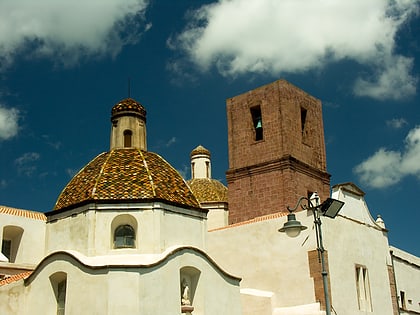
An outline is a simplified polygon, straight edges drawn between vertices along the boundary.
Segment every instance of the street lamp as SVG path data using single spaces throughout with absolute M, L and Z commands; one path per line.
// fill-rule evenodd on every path
M 320 216 L 323 215 L 334 219 L 344 204 L 344 202 L 335 199 L 329 198 L 319 205 L 319 197 L 317 193 L 314 193 L 310 199 L 306 197 L 300 197 L 295 207 L 292 209 L 288 206 L 287 208 L 289 212 L 287 222 L 284 223 L 283 227 L 278 230 L 280 232 L 286 232 L 287 235 L 291 237 L 295 237 L 300 234 L 300 231 L 304 230 L 308 227 L 302 225 L 296 218 L 294 212 L 300 204 L 303 210 L 311 210 L 313 214 L 316 234 L 317 248 L 321 261 L 323 283 L 326 311 L 326 315 L 331 315 L 331 305 L 329 297 L 328 284 L 328 274 L 325 265 L 324 250 L 321 229 L 321 221 Z M 309 205 L 301 205 L 303 200 L 307 201 Z M 315 205 L 311 202 L 315 198 Z

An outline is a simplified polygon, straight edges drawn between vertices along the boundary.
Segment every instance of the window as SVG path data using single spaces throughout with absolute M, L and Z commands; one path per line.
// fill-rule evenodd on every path
M 57 315 L 64 315 L 65 313 L 65 308 L 66 292 L 66 288 L 67 282 L 65 278 L 64 280 L 58 283 L 57 288 Z
M 15 226 L 5 226 L 3 229 L 3 233 L 2 246 L 1 250 L 4 255 L 8 258 L 9 262 L 15 263 L 19 253 L 20 253 L 20 249 L 19 249 L 22 236 L 24 231 L 21 227 Z
M 135 232 L 132 226 L 127 224 L 123 225 L 121 225 L 116 228 L 114 235 L 114 248 L 134 248 L 135 246 Z
M 8 259 L 10 262 L 11 254 L 11 240 L 9 240 L 3 239 L 2 243 L 2 247 L 1 251 Z
M 304 135 L 306 120 L 307 114 L 307 110 L 303 108 L 301 108 L 301 127 L 302 135 Z
M 124 133 L 124 147 L 131 147 L 132 145 L 132 131 L 130 130 L 125 130 Z
M 64 315 L 65 313 L 66 296 L 67 290 L 67 274 L 63 272 L 57 272 L 50 276 L 51 287 L 52 286 L 56 301 L 56 314 L 59 315 Z
M 205 162 L 206 168 L 206 178 L 210 178 L 210 165 L 209 161 L 207 161 Z
M 365 311 L 372 312 L 372 304 L 370 291 L 370 287 L 367 268 L 363 266 L 357 265 L 356 268 L 356 285 L 357 289 L 358 305 L 360 310 Z
M 255 141 L 263 140 L 263 132 L 262 117 L 260 105 L 255 107 L 251 108 L 251 112 L 254 130 L 255 137 Z
M 400 292 L 401 308 L 404 309 L 406 309 L 406 302 L 405 293 L 404 291 L 400 291 Z

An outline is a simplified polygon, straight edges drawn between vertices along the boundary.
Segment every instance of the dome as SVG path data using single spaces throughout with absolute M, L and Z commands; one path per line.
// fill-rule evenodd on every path
M 191 151 L 190 156 L 191 157 L 195 156 L 196 155 L 208 155 L 206 156 L 210 157 L 210 151 L 205 148 L 201 145 L 200 145 Z
M 206 178 L 195 178 L 188 181 L 187 182 L 195 196 L 200 203 L 207 202 L 227 202 L 227 191 L 228 191 L 227 187 L 223 185 L 220 181 L 214 179 Z
M 130 116 L 130 115 L 139 117 L 145 121 L 146 121 L 146 111 L 144 107 L 138 102 L 135 100 L 131 98 L 126 98 L 114 105 L 111 111 L 111 116 L 112 114 L 111 120 L 113 120 L 121 116 L 125 115 Z
M 116 149 L 100 154 L 90 162 L 69 182 L 60 195 L 53 210 L 58 210 L 77 206 L 90 202 L 103 202 L 130 201 L 134 202 L 155 200 L 188 207 L 199 208 L 199 203 L 182 177 L 170 164 L 157 154 L 136 149 Z

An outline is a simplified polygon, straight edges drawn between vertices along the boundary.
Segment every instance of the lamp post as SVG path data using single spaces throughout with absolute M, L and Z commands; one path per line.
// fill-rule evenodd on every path
M 297 218 L 293 212 L 300 206 L 305 210 L 311 210 L 313 214 L 315 227 L 318 254 L 321 261 L 321 271 L 323 282 L 324 295 L 325 301 L 326 315 L 331 315 L 331 306 L 328 287 L 328 273 L 326 269 L 325 262 L 323 242 L 322 236 L 320 215 L 323 215 L 334 219 L 344 204 L 344 202 L 335 199 L 329 198 L 319 205 L 319 197 L 317 193 L 314 193 L 310 199 L 306 197 L 300 197 L 295 207 L 292 209 L 288 206 L 287 208 L 289 212 L 287 222 L 277 231 L 282 232 L 286 232 L 287 235 L 291 237 L 295 237 L 299 235 L 301 231 L 308 228 L 295 219 Z M 307 206 L 300 204 L 305 200 L 309 203 Z M 315 198 L 315 205 L 311 202 Z

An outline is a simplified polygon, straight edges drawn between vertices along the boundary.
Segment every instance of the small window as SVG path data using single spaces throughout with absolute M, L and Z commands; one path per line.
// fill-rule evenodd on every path
M 255 137 L 255 141 L 263 140 L 263 130 L 262 117 L 260 105 L 255 107 L 251 108 L 251 112 L 254 130 Z
M 304 133 L 305 129 L 306 120 L 307 114 L 307 110 L 303 108 L 301 108 L 301 128 L 302 134 Z
M 65 314 L 65 310 L 66 292 L 66 288 L 67 282 L 65 278 L 64 280 L 58 283 L 57 288 L 57 315 L 63 315 Z
M 124 133 L 124 147 L 131 147 L 132 145 L 132 131 L 130 130 L 125 130 Z
M 404 291 L 400 291 L 400 292 L 401 308 L 404 309 L 406 309 L 406 300 L 405 293 Z
M 17 258 L 20 251 L 20 245 L 21 239 L 23 235 L 24 230 L 20 227 L 16 226 L 3 226 L 3 232 L 2 247 L 1 251 L 8 259 L 10 263 L 15 263 Z
M 50 280 L 51 284 L 54 294 L 56 302 L 56 314 L 59 315 L 64 315 L 65 313 L 66 300 L 67 288 L 67 274 L 63 272 L 57 272 L 50 276 Z
M 132 226 L 127 224 L 125 225 L 121 225 L 116 228 L 114 235 L 114 248 L 134 248 L 135 246 L 135 232 Z
M 206 178 L 210 178 L 210 165 L 209 161 L 207 161 L 205 162 L 206 168 Z
M 371 298 L 370 287 L 367 268 L 363 266 L 356 266 L 356 282 L 358 302 L 359 310 L 365 311 L 372 312 L 372 303 Z

